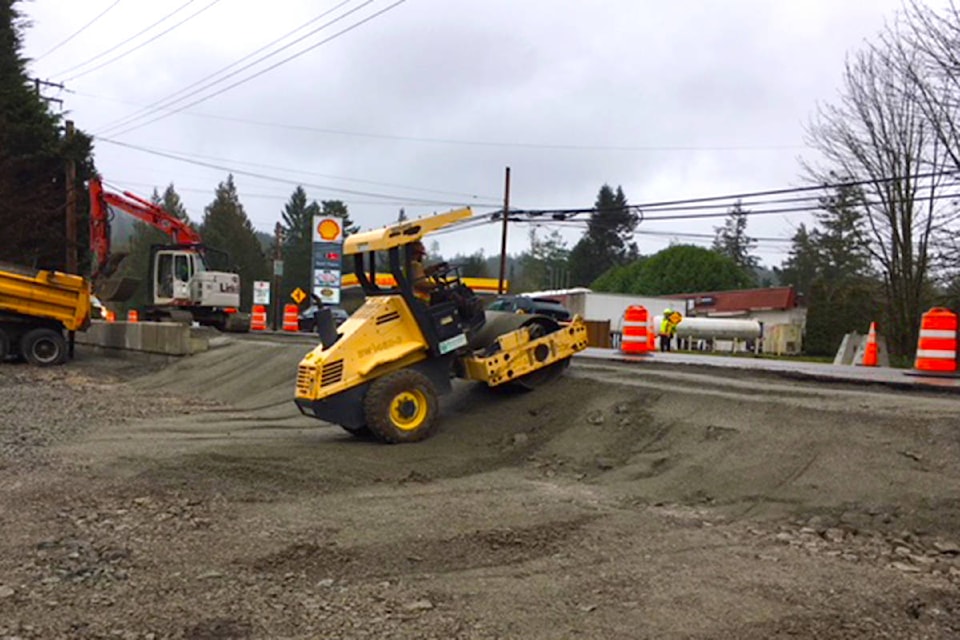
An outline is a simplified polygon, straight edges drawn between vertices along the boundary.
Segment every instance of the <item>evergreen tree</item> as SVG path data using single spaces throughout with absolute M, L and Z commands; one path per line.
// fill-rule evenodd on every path
M 308 203 L 307 194 L 302 187 L 298 186 L 291 195 L 281 214 L 284 237 L 283 255 L 284 259 L 284 272 L 280 295 L 282 300 L 287 300 L 291 292 L 298 287 L 307 292 L 311 292 L 312 262 L 313 217 L 321 210 L 316 202 Z
M 119 213 L 110 224 L 113 229 L 121 221 L 132 221 L 132 232 L 127 239 L 123 239 L 112 233 L 113 242 L 112 251 L 128 253 L 116 275 L 140 281 L 137 287 L 130 299 L 120 303 L 114 302 L 111 306 L 123 315 L 128 309 L 139 309 L 153 302 L 149 295 L 150 263 L 151 248 L 156 245 L 167 245 L 172 243 L 172 239 L 161 231 L 149 224 L 138 221 L 124 213 Z M 189 217 L 177 191 L 171 182 L 166 188 L 162 196 L 155 188 L 149 201 L 182 220 L 189 221 Z
M 321 214 L 326 217 L 337 217 L 341 219 L 341 224 L 343 231 L 344 238 L 356 233 L 360 230 L 360 226 L 354 223 L 349 215 L 348 208 L 341 200 L 325 200 L 321 202 Z
M 783 263 L 782 274 L 784 282 L 794 286 L 804 297 L 807 314 L 804 351 L 813 355 L 834 355 L 845 333 L 855 330 L 865 334 L 870 320 L 878 313 L 880 288 L 871 271 L 868 252 L 860 231 L 863 220 L 860 189 L 840 186 L 833 193 L 820 199 L 821 210 L 815 214 L 818 227 L 809 232 L 802 224 L 794 236 L 789 258 Z
M 759 264 L 759 260 L 750 253 L 756 246 L 756 240 L 748 236 L 746 232 L 748 212 L 742 208 L 741 204 L 738 200 L 728 212 L 723 226 L 714 228 L 716 234 L 713 245 L 713 250 L 728 257 L 753 278 L 753 271 Z
M 622 189 L 618 186 L 615 192 L 610 186 L 605 184 L 600 189 L 586 232 L 570 253 L 570 268 L 572 284 L 579 286 L 586 286 L 611 267 L 624 264 L 636 258 L 637 252 L 636 244 L 630 240 L 638 222 L 638 216 L 630 209 Z
M 565 288 L 569 283 L 570 275 L 568 263 L 570 255 L 570 251 L 560 233 L 554 229 L 543 238 L 537 237 L 537 229 L 530 229 L 530 249 L 519 257 L 522 281 L 518 284 L 522 286 L 524 290 L 536 290 Z
M 241 308 L 249 309 L 252 302 L 252 284 L 254 280 L 267 280 L 271 272 L 251 223 L 241 203 L 231 173 L 226 181 L 219 184 L 215 193 L 215 199 L 205 209 L 201 232 L 205 246 L 229 253 L 230 266 L 235 265 L 241 279 Z
M 64 203 L 66 199 L 65 163 L 68 158 L 75 162 L 77 170 L 77 239 L 81 273 L 86 269 L 88 243 L 88 205 L 84 183 L 94 173 L 90 138 L 78 130 L 68 142 L 60 131 L 60 118 L 50 112 L 26 75 L 25 60 L 21 55 L 24 21 L 16 6 L 18 0 L 0 0 L 0 229 L 0 254 L 6 260 L 32 266 L 63 269 L 65 265 L 66 245 Z
M 788 257 L 784 262 L 780 271 L 781 281 L 786 285 L 793 286 L 798 293 L 806 295 L 810 293 L 813 283 L 820 275 L 822 264 L 822 258 L 819 252 L 818 241 L 819 232 L 816 230 L 809 232 L 804 224 L 800 224 L 792 239 L 792 245 Z

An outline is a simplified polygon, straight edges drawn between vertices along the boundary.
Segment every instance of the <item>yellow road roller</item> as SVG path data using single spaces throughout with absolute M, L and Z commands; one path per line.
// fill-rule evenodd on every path
M 425 270 L 430 281 L 429 301 L 417 297 L 411 276 L 412 246 L 430 232 L 459 223 L 472 215 L 471 210 L 466 208 L 352 235 L 345 240 L 343 249 L 365 294 L 365 303 L 338 327 L 330 314 L 320 310 L 316 323 L 320 342 L 298 365 L 295 402 L 302 413 L 338 425 L 356 436 L 372 436 L 389 443 L 417 442 L 431 435 L 437 426 L 438 395 L 451 391 L 453 378 L 477 381 L 493 387 L 510 384 L 532 389 L 560 375 L 575 353 L 587 347 L 587 329 L 579 316 L 564 324 L 545 316 L 486 311 L 481 300 L 462 280 L 457 267 L 442 263 Z M 391 278 L 378 277 L 379 268 L 390 274 Z

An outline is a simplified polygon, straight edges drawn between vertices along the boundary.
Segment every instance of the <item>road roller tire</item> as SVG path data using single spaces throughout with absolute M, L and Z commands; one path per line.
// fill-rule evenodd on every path
M 420 441 L 430 436 L 436 428 L 437 422 L 438 404 L 436 392 L 433 385 L 426 376 L 416 370 L 401 370 L 386 375 L 372 382 L 364 398 L 363 405 L 367 426 L 376 436 L 389 443 L 403 443 Z

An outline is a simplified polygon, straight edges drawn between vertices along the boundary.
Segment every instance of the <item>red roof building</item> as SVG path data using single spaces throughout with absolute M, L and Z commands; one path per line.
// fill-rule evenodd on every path
M 792 286 L 710 292 L 674 294 L 667 297 L 684 299 L 693 302 L 692 308 L 688 305 L 688 313 L 697 316 L 741 316 L 754 315 L 758 312 L 781 311 L 789 311 L 798 308 L 798 298 Z

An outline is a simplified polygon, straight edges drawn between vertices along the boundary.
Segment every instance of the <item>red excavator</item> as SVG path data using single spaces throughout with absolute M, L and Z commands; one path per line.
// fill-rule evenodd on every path
M 129 192 L 115 193 L 105 191 L 99 176 L 90 180 L 90 240 L 95 259 L 93 278 L 94 294 L 104 302 L 129 300 L 141 282 L 139 278 L 113 277 L 127 253 L 111 253 L 110 221 L 118 210 L 169 235 L 174 243 L 170 245 L 155 245 L 151 247 L 148 278 L 148 306 L 140 311 L 141 320 L 197 323 L 227 331 L 246 331 L 249 327 L 249 314 L 239 312 L 240 279 L 238 274 L 209 270 L 207 259 L 209 253 L 218 252 L 204 245 L 200 236 L 192 226 L 158 206 Z

